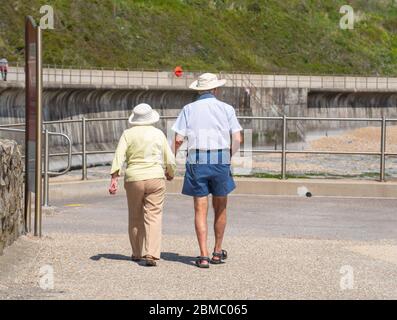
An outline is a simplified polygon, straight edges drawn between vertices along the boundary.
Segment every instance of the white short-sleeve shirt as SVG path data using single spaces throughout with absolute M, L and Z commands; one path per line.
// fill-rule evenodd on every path
M 187 137 L 188 145 L 188 150 L 198 149 L 201 150 L 207 150 L 230 149 L 231 146 L 230 135 L 243 130 L 237 119 L 235 111 L 233 107 L 217 99 L 212 94 L 204 94 L 196 101 L 185 106 L 182 110 L 172 128 L 172 130 L 182 136 Z

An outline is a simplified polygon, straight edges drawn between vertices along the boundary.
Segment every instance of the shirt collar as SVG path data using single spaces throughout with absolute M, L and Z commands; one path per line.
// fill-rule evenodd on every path
M 200 95 L 197 99 L 197 101 L 200 100 L 211 98 L 215 98 L 215 97 L 214 95 L 209 93 L 207 93 Z

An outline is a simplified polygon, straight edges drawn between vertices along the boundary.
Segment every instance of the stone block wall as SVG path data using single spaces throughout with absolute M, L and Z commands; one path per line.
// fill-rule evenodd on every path
M 20 150 L 16 142 L 9 140 L 0 140 L 0 255 L 2 254 L 5 247 L 11 244 L 20 236 L 24 229 L 23 208 L 23 164 Z

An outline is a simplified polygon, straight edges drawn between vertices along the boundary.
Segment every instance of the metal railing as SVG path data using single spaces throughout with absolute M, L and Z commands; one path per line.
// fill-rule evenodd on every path
M 326 154 L 339 155 L 365 155 L 378 156 L 380 160 L 379 173 L 379 180 L 384 183 L 385 177 L 386 157 L 391 156 L 397 156 L 397 153 L 387 152 L 386 138 L 387 124 L 391 122 L 397 122 L 397 119 L 377 118 L 327 118 L 305 117 L 289 117 L 285 116 L 279 117 L 239 116 L 239 120 L 275 121 L 282 121 L 282 139 L 281 150 L 266 149 L 240 150 L 243 152 L 258 154 L 280 154 L 280 175 L 281 179 L 285 180 L 287 176 L 287 159 L 289 154 L 313 154 L 322 155 Z M 364 122 L 379 123 L 381 132 L 380 139 L 380 151 L 361 151 L 307 150 L 290 150 L 287 148 L 288 138 L 288 121 L 333 121 L 356 122 Z M 49 121 L 44 122 L 44 126 L 56 124 L 75 123 L 79 123 L 81 128 L 82 144 L 81 151 L 72 152 L 72 144 L 70 138 L 63 133 L 49 132 L 46 128 L 44 132 L 46 136 L 44 141 L 45 162 L 44 175 L 46 178 L 45 184 L 47 189 L 44 191 L 45 205 L 48 205 L 48 177 L 51 175 L 60 175 L 65 173 L 70 169 L 71 165 L 72 156 L 82 156 L 82 161 L 81 165 L 82 171 L 82 180 L 87 180 L 87 156 L 97 154 L 112 154 L 116 150 L 87 150 L 87 123 L 92 122 L 127 121 L 128 117 L 100 118 L 92 118 L 88 119 L 84 117 L 80 119 Z M 49 154 L 48 135 L 59 135 L 64 137 L 68 141 L 69 147 L 69 151 L 65 153 L 61 153 Z M 61 156 L 68 156 L 68 164 L 67 169 L 59 173 L 51 172 L 48 171 L 50 157 L 58 157 Z M 14 124 L 0 125 L 0 130 L 11 131 L 19 130 L 17 129 L 8 129 L 12 127 L 24 126 L 24 123 Z M 161 120 L 173 120 L 177 117 L 171 116 L 162 116 Z
M 71 169 L 72 161 L 72 142 L 70 138 L 65 134 L 57 132 L 51 132 L 45 128 L 43 132 L 44 138 L 44 160 L 43 171 L 42 175 L 44 179 L 43 194 L 43 198 L 42 203 L 45 207 L 49 205 L 49 176 L 60 176 L 66 174 Z M 49 138 L 52 136 L 58 136 L 63 138 L 67 141 L 68 149 L 68 153 L 56 154 L 50 154 L 49 149 Z M 53 172 L 49 170 L 49 163 L 50 157 L 55 157 L 60 155 L 64 156 L 66 155 L 68 159 L 67 163 L 67 167 L 63 170 L 58 172 Z M 24 129 L 7 128 L 0 125 L 0 131 L 13 132 L 25 133 Z M 25 159 L 25 156 L 21 157 Z
M 69 85 L 106 87 L 110 86 L 125 87 L 180 88 L 178 89 L 187 88 L 191 82 L 197 79 L 198 74 L 202 73 L 202 71 L 185 71 L 182 77 L 176 77 L 172 71 L 156 70 L 148 70 L 110 69 L 96 68 L 84 69 L 80 67 L 69 67 L 45 65 L 43 69 L 43 81 L 47 86 L 48 84 L 65 86 Z M 391 77 L 368 76 L 346 75 L 331 75 L 267 74 L 260 74 L 240 72 L 219 72 L 219 76 L 232 80 L 226 86 L 243 87 L 247 87 L 247 81 L 256 87 L 277 88 L 298 88 L 321 89 L 364 90 L 397 90 L 397 77 Z M 9 66 L 8 75 L 8 80 L 17 82 L 23 85 L 25 80 L 25 71 L 23 65 Z

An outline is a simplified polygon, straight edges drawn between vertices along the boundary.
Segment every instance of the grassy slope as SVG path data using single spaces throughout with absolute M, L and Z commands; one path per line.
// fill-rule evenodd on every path
M 154 68 L 167 69 L 179 64 L 190 70 L 237 70 L 257 72 L 318 73 L 344 73 L 397 75 L 397 4 L 392 0 L 282 0 L 245 1 L 170 0 L 146 1 L 124 0 L 0 0 L 3 10 L 0 14 L 0 55 L 8 56 L 10 61 L 23 61 L 23 20 L 26 13 L 38 17 L 40 4 L 50 4 L 54 7 L 56 16 L 56 30 L 45 32 L 45 63 L 54 64 L 128 68 Z M 344 31 L 339 29 L 339 7 L 350 2 L 360 18 L 354 30 Z

